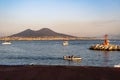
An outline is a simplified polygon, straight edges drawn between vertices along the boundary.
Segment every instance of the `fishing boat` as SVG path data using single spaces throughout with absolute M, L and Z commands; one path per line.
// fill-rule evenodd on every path
M 64 41 L 63 44 L 63 46 L 68 46 L 69 45 L 68 41 Z
M 9 41 L 5 41 L 1 44 L 6 45 L 7 45 L 12 43 Z
M 63 59 L 66 60 L 74 61 L 77 60 L 81 60 L 83 58 L 75 56 L 71 55 L 73 56 L 63 56 Z

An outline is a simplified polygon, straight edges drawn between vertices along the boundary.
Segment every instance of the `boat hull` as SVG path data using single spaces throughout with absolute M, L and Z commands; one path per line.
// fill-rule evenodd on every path
M 73 61 L 77 60 L 81 60 L 83 58 L 78 57 L 74 57 L 68 56 L 63 56 L 64 61 L 65 60 L 69 60 Z
M 2 44 L 4 45 L 11 44 L 11 42 L 3 42 Z

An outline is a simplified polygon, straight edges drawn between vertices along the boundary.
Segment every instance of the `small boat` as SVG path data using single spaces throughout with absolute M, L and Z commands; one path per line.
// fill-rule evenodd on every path
M 120 68 L 120 64 L 116 64 L 118 65 L 114 65 L 114 67 L 119 68 Z
M 1 44 L 8 45 L 6 44 L 11 44 L 11 42 L 10 41 L 6 41 Z
M 63 59 L 66 60 L 76 61 L 77 60 L 81 60 L 82 58 L 75 56 L 71 55 L 73 56 L 63 56 Z
M 69 45 L 68 41 L 64 41 L 63 44 L 63 46 L 68 46 Z

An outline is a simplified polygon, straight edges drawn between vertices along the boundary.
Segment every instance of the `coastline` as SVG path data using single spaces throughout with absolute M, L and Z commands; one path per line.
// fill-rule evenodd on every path
M 0 40 L 8 40 L 13 41 L 15 40 L 18 41 L 16 40 L 20 41 L 27 40 L 25 41 L 34 40 L 104 40 L 104 38 L 88 37 L 50 37 L 44 36 L 46 37 L 0 37 Z M 118 38 L 114 39 L 108 39 L 111 40 L 120 40 L 119 38 L 117 39 Z
M 83 66 L 68 66 L 52 65 L 12 65 L 14 66 L 8 65 L 1 65 L 0 68 L 0 80 L 120 80 L 120 75 L 119 77 L 120 72 L 120 68 L 108 67 L 99 67 Z
M 14 40 L 18 41 L 22 41 L 27 40 L 25 41 L 34 40 L 105 40 L 103 38 L 99 38 L 85 37 L 75 37 L 77 38 L 69 37 L 39 37 L 35 38 L 23 37 L 1 37 L 0 40 L 4 40 L 2 41 L 7 40 L 14 41 Z M 120 39 L 108 39 L 111 40 L 120 40 Z
M 17 41 L 22 40 L 96 40 L 96 38 L 82 37 L 1 37 L 0 40 L 19 40 Z

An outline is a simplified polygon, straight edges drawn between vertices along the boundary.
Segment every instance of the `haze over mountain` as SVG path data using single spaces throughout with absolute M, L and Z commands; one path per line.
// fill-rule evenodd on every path
M 68 35 L 66 34 L 58 33 L 48 28 L 43 28 L 41 29 L 36 31 L 29 29 L 23 31 L 19 33 L 11 35 L 10 37 L 76 37 L 74 36 Z

